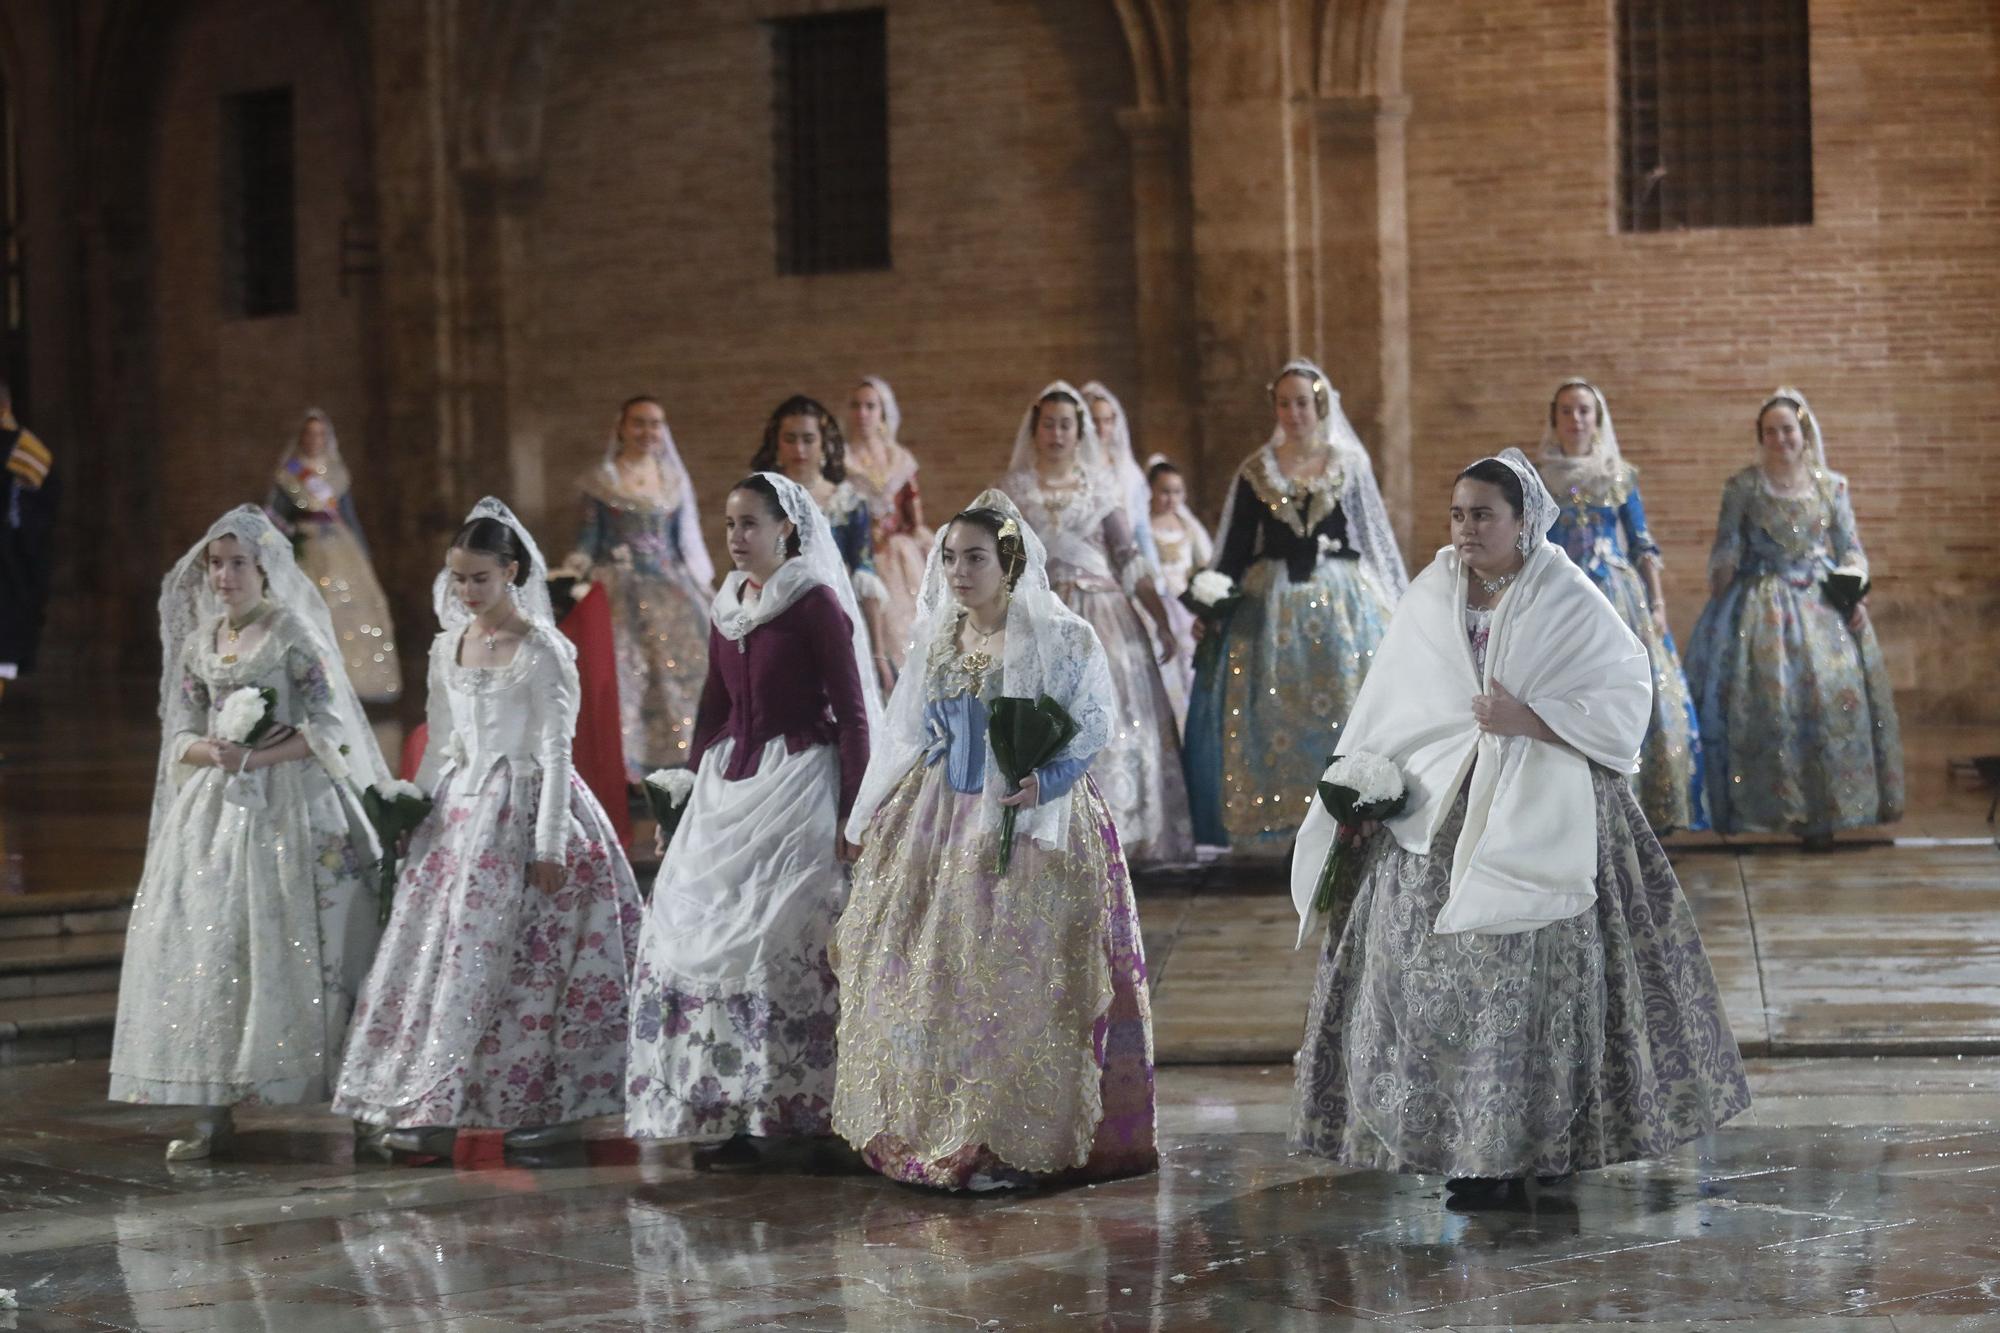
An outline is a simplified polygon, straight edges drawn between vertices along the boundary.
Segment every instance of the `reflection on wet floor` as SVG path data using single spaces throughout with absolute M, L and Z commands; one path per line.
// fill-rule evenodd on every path
M 855 1174 L 694 1172 L 684 1148 L 633 1158 L 618 1140 L 572 1145 L 531 1165 L 482 1160 L 487 1169 L 354 1165 L 347 1122 L 299 1109 L 245 1111 L 241 1159 L 169 1168 L 160 1156 L 176 1112 L 105 1104 L 101 1061 L 0 1071 L 0 1285 L 17 1291 L 17 1329 L 571 1329 L 760 1328 L 808 1330 L 1542 1328 L 1900 1333 L 2000 1328 L 2000 1059 L 1759 1061 L 1756 1110 L 1713 1138 L 1668 1160 L 1586 1174 L 1527 1213 L 1455 1214 L 1444 1207 L 1439 1179 L 1344 1171 L 1285 1150 L 1288 1069 L 1180 1067 L 1161 1071 L 1163 1170 L 1155 1177 L 1015 1197 L 942 1197 Z

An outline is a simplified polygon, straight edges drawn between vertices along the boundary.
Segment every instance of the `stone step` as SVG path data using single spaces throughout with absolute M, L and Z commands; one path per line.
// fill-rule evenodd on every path
M 109 1055 L 117 1002 L 116 989 L 0 1001 L 0 1067 L 102 1057 Z
M 124 931 L 102 931 L 68 935 L 34 936 L 0 940 L 0 1001 L 117 990 L 124 946 Z
M 133 893 L 129 890 L 100 890 L 96 891 L 0 895 L 0 941 L 91 934 L 105 932 L 123 932 L 128 921 Z

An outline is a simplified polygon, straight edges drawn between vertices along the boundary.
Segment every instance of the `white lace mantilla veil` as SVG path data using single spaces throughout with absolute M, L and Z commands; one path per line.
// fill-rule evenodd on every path
M 1115 424 L 1111 436 L 1100 440 L 1101 454 L 1125 489 L 1128 513 L 1136 529 L 1146 517 L 1150 500 L 1150 489 L 1145 473 L 1134 456 L 1128 416 L 1119 399 L 1101 381 L 1092 381 L 1082 386 L 1087 410 L 1090 399 L 1100 399 L 1113 409 Z
M 493 518 L 512 529 L 523 552 L 528 569 L 525 583 L 507 588 L 519 613 L 534 627 L 543 629 L 572 667 L 577 655 L 575 645 L 558 629 L 548 588 L 549 570 L 542 552 L 526 528 L 504 502 L 490 496 L 482 498 L 466 515 L 465 525 L 482 518 Z M 433 586 L 433 608 L 441 626 L 447 630 L 461 628 L 475 619 L 472 612 L 450 592 L 451 571 L 447 563 L 435 578 Z
M 1521 483 L 1523 494 L 1523 532 L 1516 545 L 1523 555 L 1531 554 L 1547 541 L 1547 534 L 1558 516 L 1559 506 L 1540 474 L 1521 449 L 1510 447 L 1499 454 L 1480 461 L 1500 462 L 1514 472 Z
M 1007 611 L 1002 686 L 1005 696 L 1036 699 L 1045 694 L 1063 705 L 1080 728 L 1066 753 L 1097 754 L 1110 740 L 1117 708 L 1107 658 L 1093 627 L 1061 603 L 1049 587 L 1046 548 L 1004 491 L 988 488 L 966 508 L 995 510 L 1016 525 L 1023 544 L 1026 564 L 1011 593 Z M 875 732 L 871 758 L 848 823 L 847 838 L 862 843 L 873 814 L 901 780 L 923 760 L 930 738 L 925 713 L 933 646 L 956 633 L 959 607 L 948 588 L 941 553 L 951 524 L 945 522 L 934 537 L 917 606 L 910 664 L 896 682 L 881 729 Z M 1067 846 L 1070 801 L 1061 799 L 1019 812 L 1016 828 L 1047 848 Z M 997 828 L 1004 813 L 998 802 L 1003 793 L 997 764 L 988 763 L 978 830 Z
M 666 426 L 662 446 L 651 453 L 676 496 L 677 540 L 680 559 L 705 589 L 712 588 L 716 569 L 705 544 L 693 482 L 676 447 L 671 427 Z M 619 475 L 616 463 L 622 444 L 615 424 L 600 467 L 614 494 L 619 486 Z
M 1757 416 L 1758 422 L 1770 407 L 1781 402 L 1793 404 L 1797 411 L 1804 434 L 1814 456 L 1814 466 L 1822 475 L 1829 471 L 1819 419 L 1801 391 L 1792 386 L 1779 386 L 1760 406 Z M 1761 447 L 1757 459 L 1761 466 Z
M 303 459 L 299 447 L 306 425 L 316 420 L 325 428 L 325 444 L 316 464 L 324 468 L 323 478 L 328 488 L 338 496 L 345 496 L 351 487 L 351 475 L 341 454 L 335 426 L 329 414 L 315 405 L 306 409 L 294 430 L 290 441 L 280 456 L 275 470 L 289 494 L 291 487 L 284 475 L 288 466 L 295 457 Z
M 1037 457 L 1033 430 L 1037 406 L 1052 394 L 1065 394 L 1075 400 L 1080 418 L 1077 452 L 1079 462 L 1092 482 L 1101 485 L 1104 455 L 1103 448 L 1084 394 L 1064 379 L 1050 383 L 1036 395 L 1024 412 L 1016 435 L 1008 467 L 1008 474 L 1033 474 Z
M 711 620 L 719 632 L 739 645 L 751 630 L 783 613 L 814 585 L 824 585 L 833 591 L 850 623 L 850 641 L 861 683 L 872 745 L 881 721 L 882 707 L 867 629 L 861 617 L 851 577 L 824 513 L 808 491 L 778 472 L 756 473 L 773 486 L 787 519 L 795 526 L 800 542 L 800 554 L 786 560 L 764 586 L 756 602 L 747 606 L 740 601 L 739 590 L 748 576 L 739 570 L 727 574 L 712 601 Z
M 1613 489 L 1622 476 L 1623 462 L 1615 427 L 1605 395 L 1595 384 L 1581 377 L 1573 377 L 1560 383 L 1551 396 L 1536 463 L 1552 491 L 1567 491 L 1574 488 L 1600 493 Z M 1580 457 L 1572 457 L 1564 453 L 1553 419 L 1557 399 L 1570 388 L 1585 388 L 1593 395 L 1597 416 L 1597 428 L 1590 452 Z
M 158 606 L 163 661 L 158 702 L 163 732 L 154 796 L 151 835 L 156 837 L 179 783 L 174 772 L 180 757 L 172 752 L 175 737 L 163 733 L 184 673 L 186 651 L 195 633 L 225 613 L 224 605 L 209 585 L 206 552 L 210 542 L 229 535 L 251 551 L 268 585 L 264 600 L 286 611 L 304 627 L 327 672 L 338 735 L 307 734 L 314 753 L 336 781 L 346 776 L 367 787 L 392 777 L 364 711 L 347 676 L 327 602 L 312 579 L 297 567 L 291 544 L 259 506 L 243 505 L 224 513 L 178 561 L 164 579 Z
M 1393 607 L 1407 587 L 1409 578 L 1375 478 L 1368 453 L 1342 411 L 1339 394 L 1323 370 L 1310 359 L 1294 357 L 1283 365 L 1271 382 L 1273 386 L 1288 374 L 1302 374 L 1325 388 L 1327 409 L 1318 426 L 1319 441 L 1332 447 L 1343 478 L 1341 499 L 1349 540 Z M 1211 565 L 1220 558 L 1232 521 L 1237 489 L 1236 479 L 1232 478 L 1220 523 L 1215 535 L 1216 549 Z M 1263 449 L 1273 449 L 1283 442 L 1283 428 L 1276 428 Z M 1262 449 L 1245 466 L 1258 466 L 1264 455 Z
M 900 426 L 902 417 L 896 396 L 886 379 L 875 375 L 865 375 L 858 383 L 874 388 L 882 404 L 883 418 L 888 441 L 892 444 L 900 443 Z

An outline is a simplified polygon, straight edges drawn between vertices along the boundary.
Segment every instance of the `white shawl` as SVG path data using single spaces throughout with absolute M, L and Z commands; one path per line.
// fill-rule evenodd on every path
M 1467 814 L 1454 851 L 1450 894 L 1433 927 L 1437 933 L 1520 933 L 1579 914 L 1594 904 L 1597 849 L 1591 762 L 1623 775 L 1634 771 L 1651 710 L 1651 678 L 1646 652 L 1606 599 L 1560 548 L 1538 541 L 1492 617 L 1484 676 L 1476 675 L 1464 617 L 1466 575 L 1455 549 L 1442 548 L 1400 601 L 1340 738 L 1336 752 L 1378 754 L 1396 763 L 1406 780 L 1407 807 L 1385 826 L 1404 851 L 1427 854 L 1471 768 Z M 1568 744 L 1482 733 L 1472 713 L 1472 699 L 1498 682 L 1530 707 Z M 1317 879 L 1335 832 L 1335 820 L 1315 798 L 1298 836 L 1292 868 L 1293 895 L 1306 936 Z

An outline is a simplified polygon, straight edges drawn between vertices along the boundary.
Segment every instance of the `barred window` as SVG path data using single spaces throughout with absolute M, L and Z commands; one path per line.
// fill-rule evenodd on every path
M 288 87 L 227 95 L 223 100 L 221 171 L 223 308 L 237 318 L 292 314 L 297 310 L 294 128 L 293 91 Z
M 1633 233 L 1693 228 L 1809 225 L 1813 211 L 1808 0 L 1618 0 L 1620 147 L 1619 229 Z
M 815 274 L 890 268 L 888 117 L 885 13 L 880 8 L 807 15 L 770 23 L 774 65 L 774 147 L 777 268 L 781 274 Z

